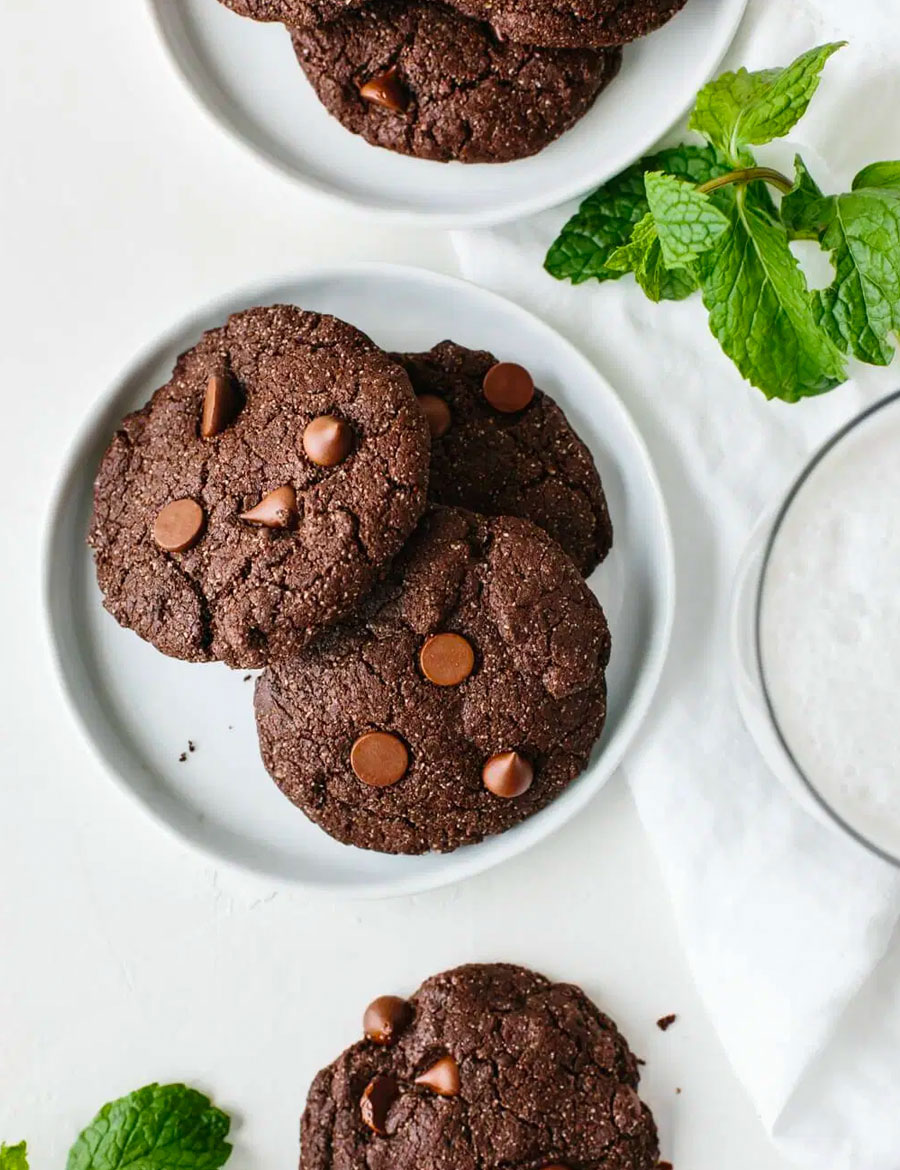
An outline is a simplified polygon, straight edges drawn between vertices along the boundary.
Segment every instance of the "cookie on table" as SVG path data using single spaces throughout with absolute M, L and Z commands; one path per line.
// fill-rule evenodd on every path
M 461 507 L 488 515 L 509 515 L 527 518 L 551 534 L 587 577 L 611 549 L 613 532 L 603 488 L 591 454 L 573 430 L 562 410 L 548 395 L 535 387 L 529 373 L 516 363 L 500 362 L 489 352 L 472 350 L 445 340 L 425 353 L 396 355 L 408 373 L 432 430 L 432 457 L 429 498 L 439 504 Z
M 405 371 L 357 329 L 337 319 L 286 305 L 238 312 L 179 358 L 173 375 L 144 408 L 123 419 L 103 459 L 96 479 L 90 535 L 103 602 L 117 620 L 170 656 L 195 662 L 222 660 L 234 667 L 253 668 L 301 648 L 316 632 L 351 613 L 414 528 L 425 506 L 430 439 Z
M 364 1012 L 364 1037 L 314 1078 L 302 1119 L 300 1170 L 624 1170 L 656 1170 L 659 1144 L 652 1114 L 638 1096 L 639 1065 L 614 1023 L 577 986 L 552 982 L 528 969 L 504 964 L 472 964 L 431 977 L 408 1001 L 394 996 L 381 996 Z
M 294 46 L 302 68 L 322 103 L 346 128 L 376 146 L 426 159 L 470 163 L 498 163 L 533 155 L 567 130 L 583 115 L 620 68 L 620 49 L 540 49 L 499 40 L 487 26 L 431 0 L 382 0 L 364 9 L 352 11 L 326 26 L 294 30 Z
M 553 801 L 583 769 L 604 725 L 610 637 L 602 609 L 570 559 L 539 527 L 515 517 L 486 518 L 455 509 L 436 509 L 429 514 L 356 618 L 329 632 L 306 651 L 269 668 L 257 682 L 255 706 L 263 763 L 285 795 L 319 826 L 341 842 L 383 852 L 412 854 L 450 850 L 512 827 Z

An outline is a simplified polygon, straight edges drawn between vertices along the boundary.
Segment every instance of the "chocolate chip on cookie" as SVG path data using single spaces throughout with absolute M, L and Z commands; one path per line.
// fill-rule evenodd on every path
M 583 769 L 604 724 L 606 709 L 605 671 L 611 644 L 602 610 L 573 563 L 549 536 L 528 521 L 507 517 L 489 519 L 454 509 L 438 509 L 426 518 L 356 617 L 323 635 L 306 650 L 269 668 L 258 681 L 255 702 L 263 762 L 283 792 L 319 826 L 342 842 L 389 853 L 448 851 L 511 827 L 552 802 Z
M 516 362 L 498 362 L 493 355 L 444 341 L 426 353 L 395 355 L 409 374 L 421 406 L 425 397 L 444 403 L 448 425 L 437 433 L 432 425 L 432 465 L 429 497 L 435 502 L 491 515 L 513 515 L 530 519 L 552 535 L 587 576 L 611 549 L 613 532 L 602 484 L 590 452 L 575 433 L 559 406 L 545 393 L 535 388 L 530 372 Z
M 639 1065 L 614 1023 L 576 986 L 551 982 L 528 969 L 504 964 L 472 964 L 427 979 L 409 1001 L 414 1016 L 391 1048 L 361 1039 L 313 1079 L 302 1120 L 300 1170 L 568 1170 L 589 1166 L 601 1170 L 656 1170 L 659 1150 L 654 1117 L 638 1096 Z
M 404 371 L 357 329 L 334 318 L 286 305 L 238 313 L 179 358 L 172 379 L 141 409 L 123 420 L 103 459 L 96 481 L 89 539 L 106 608 L 123 624 L 171 656 L 198 662 L 220 659 L 235 667 L 253 668 L 300 648 L 320 630 L 351 613 L 414 528 L 425 504 L 430 434 Z
M 534 154 L 571 127 L 618 72 L 622 52 L 617 48 L 543 49 L 499 41 L 488 26 L 430 0 L 382 0 L 364 9 L 349 12 L 327 23 L 293 28 L 294 47 L 303 70 L 323 104 L 348 129 L 375 145 L 437 161 L 502 162 Z

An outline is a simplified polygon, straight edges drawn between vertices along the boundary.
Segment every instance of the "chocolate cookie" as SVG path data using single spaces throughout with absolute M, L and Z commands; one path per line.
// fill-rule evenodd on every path
M 511 827 L 547 805 L 583 770 L 604 723 L 606 710 L 605 668 L 610 656 L 610 638 L 602 610 L 571 561 L 542 530 L 521 518 L 486 518 L 454 509 L 437 509 L 429 514 L 356 619 L 326 634 L 308 650 L 267 670 L 258 681 L 255 704 L 263 762 L 283 792 L 316 823 L 341 842 L 389 853 L 448 851 Z
M 425 353 L 398 355 L 428 416 L 432 433 L 432 458 L 429 498 L 439 504 L 461 507 L 484 514 L 521 516 L 534 522 L 552 535 L 587 577 L 612 546 L 612 527 L 601 481 L 590 452 L 575 433 L 559 406 L 545 393 L 535 387 L 528 373 L 515 363 L 499 363 L 493 355 L 444 341 Z
M 425 0 L 383 0 L 363 10 L 350 12 L 328 25 L 294 31 L 294 47 L 305 74 L 326 108 L 348 129 L 378 146 L 436 161 L 504 162 L 534 154 L 571 127 L 589 108 L 598 94 L 619 72 L 620 49 L 540 49 L 498 40 L 487 25 L 468 18 L 451 8 Z
M 259 667 L 304 645 L 314 633 L 350 613 L 412 531 L 425 506 L 430 438 L 405 372 L 358 330 L 336 319 L 287 305 L 238 313 L 179 358 L 172 378 L 144 408 L 124 419 L 104 457 L 97 478 L 89 539 L 105 604 L 117 620 L 170 656 L 197 662 L 219 660 L 240 668 Z
M 577 4 L 569 0 L 452 0 L 452 6 L 476 20 L 489 22 L 498 36 L 521 44 L 576 48 L 617 46 L 645 35 L 662 26 L 685 6 L 686 0 L 578 0 Z M 242 15 L 263 21 L 281 21 L 293 28 L 320 27 L 365 6 L 368 0 L 221 0 L 225 5 Z
M 373 1002 L 363 1016 L 365 1037 L 314 1078 L 302 1119 L 300 1170 L 618 1170 L 656 1170 L 658 1155 L 657 1132 L 651 1112 L 638 1096 L 639 1066 L 615 1024 L 576 986 L 552 982 L 527 969 L 503 963 L 463 966 L 427 980 L 409 1001 L 388 995 Z

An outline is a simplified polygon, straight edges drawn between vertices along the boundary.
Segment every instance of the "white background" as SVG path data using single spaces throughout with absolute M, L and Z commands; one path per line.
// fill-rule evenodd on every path
M 624 785 L 615 779 L 579 821 L 521 859 L 450 891 L 384 904 L 329 903 L 215 868 L 155 830 L 104 778 L 72 725 L 51 678 L 40 613 L 39 552 L 44 513 L 66 446 L 93 401 L 139 347 L 190 308 L 231 286 L 315 260 L 384 258 L 453 271 L 453 252 L 442 233 L 385 228 L 325 212 L 223 137 L 192 104 L 158 46 L 142 0 L 1 0 L 0 332 L 5 555 L 0 812 L 0 1141 L 29 1140 L 35 1170 L 62 1170 L 68 1145 L 99 1104 L 151 1080 L 185 1079 L 209 1091 L 234 1115 L 235 1169 L 290 1167 L 296 1160 L 298 1116 L 311 1075 L 357 1035 L 362 1007 L 379 992 L 410 992 L 425 975 L 466 960 L 503 958 L 579 982 L 616 1018 L 647 1063 L 643 1091 L 661 1123 L 664 1155 L 680 1170 L 778 1170 L 786 1164 L 772 1151 L 713 1034 L 684 965 L 664 888 Z M 675 1011 L 679 1023 L 663 1035 L 654 1020 Z

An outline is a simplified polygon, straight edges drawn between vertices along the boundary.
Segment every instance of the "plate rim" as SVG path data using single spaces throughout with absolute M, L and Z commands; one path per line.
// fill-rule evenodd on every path
M 544 195 L 524 196 L 492 210 L 465 212 L 430 211 L 388 207 L 371 203 L 363 197 L 327 189 L 288 166 L 257 144 L 217 110 L 194 83 L 168 30 L 160 5 L 173 0 L 145 0 L 151 23 L 170 65 L 194 104 L 227 138 L 273 173 L 286 179 L 325 207 L 337 207 L 361 217 L 387 224 L 442 228 L 448 230 L 495 226 L 545 211 L 574 199 L 583 197 L 648 153 L 687 113 L 696 95 L 693 91 L 672 114 L 665 113 L 647 134 L 634 139 L 634 146 L 613 162 L 605 160 L 581 178 L 564 181 Z M 721 43 L 717 43 L 704 55 L 700 85 L 705 84 L 713 75 L 733 44 L 750 0 L 721 0 L 733 7 Z
M 607 379 L 576 345 L 546 322 L 513 300 L 468 280 L 416 266 L 376 261 L 310 264 L 243 283 L 186 310 L 139 349 L 86 406 L 83 420 L 66 448 L 43 519 L 40 570 L 41 610 L 45 647 L 57 692 L 89 753 L 120 792 L 167 835 L 198 856 L 235 872 L 284 887 L 342 899 L 374 900 L 416 894 L 458 884 L 522 854 L 563 827 L 596 796 L 615 774 L 649 715 L 669 654 L 675 615 L 677 586 L 673 536 L 668 508 L 650 451 L 630 411 Z M 340 883 L 297 875 L 280 874 L 243 858 L 231 856 L 167 819 L 160 810 L 148 802 L 108 758 L 72 691 L 54 624 L 55 551 L 69 484 L 78 474 L 86 450 L 94 445 L 98 423 L 130 380 L 178 344 L 176 339 L 186 331 L 205 328 L 199 322 L 231 312 L 230 306 L 237 298 L 251 306 L 276 287 L 315 281 L 351 280 L 361 275 L 413 279 L 452 294 L 461 291 L 519 315 L 529 327 L 553 336 L 575 359 L 587 365 L 604 385 L 632 438 L 651 495 L 660 530 L 662 562 L 655 566 L 659 582 L 660 622 L 619 727 L 596 763 L 597 780 L 568 788 L 568 801 L 556 801 L 517 827 L 518 832 L 493 853 L 481 853 L 478 843 L 445 856 L 455 858 L 455 864 L 426 874 L 393 875 L 375 880 L 362 878 Z M 505 833 L 485 840 L 502 842 Z

